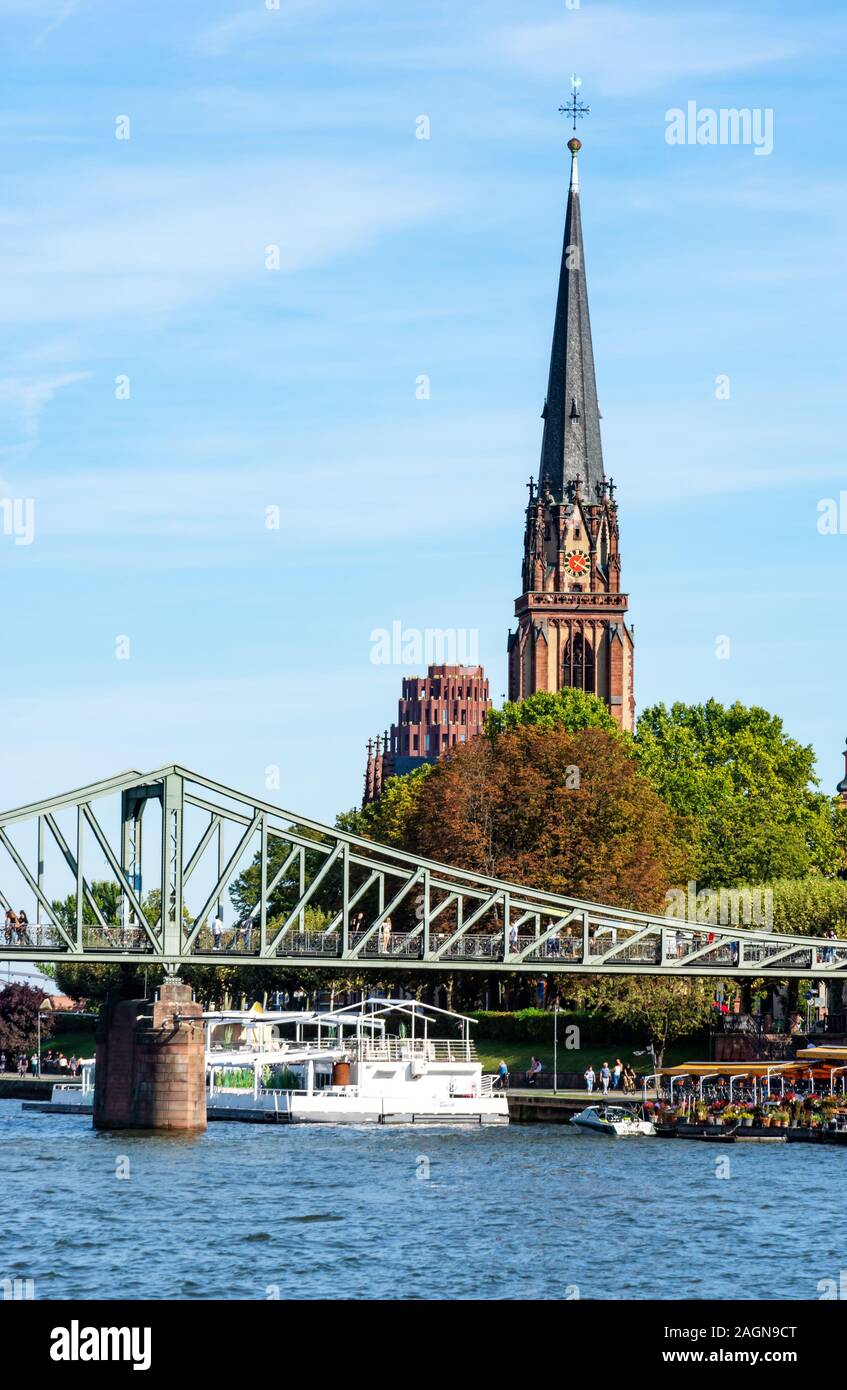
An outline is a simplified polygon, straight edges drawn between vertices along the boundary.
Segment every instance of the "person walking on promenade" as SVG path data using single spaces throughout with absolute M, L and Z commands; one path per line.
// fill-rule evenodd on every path
M 586 1088 L 589 1093 L 593 1092 L 596 1079 L 596 1075 L 594 1071 L 593 1067 L 590 1063 L 584 1074 L 584 1078 L 586 1083 Z
M 611 1072 L 607 1061 L 604 1061 L 601 1068 L 600 1077 L 602 1088 L 604 1094 L 608 1094 L 609 1085 L 611 1078 Z
M 613 1089 L 617 1090 L 621 1088 L 624 1069 L 621 1059 L 617 1058 L 615 1062 L 612 1074 L 612 1083 Z

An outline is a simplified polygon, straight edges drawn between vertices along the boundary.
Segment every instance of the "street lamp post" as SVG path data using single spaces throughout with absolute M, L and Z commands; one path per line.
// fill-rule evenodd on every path
M 558 1016 L 559 1008 L 557 1002 L 553 1008 L 554 1031 L 553 1048 L 553 1093 L 557 1095 L 557 1046 Z
M 39 1003 L 37 1017 L 37 1074 L 40 1079 L 42 1073 L 41 1046 L 41 1019 L 43 1013 L 50 1012 L 51 1008 L 48 1000 L 44 999 Z

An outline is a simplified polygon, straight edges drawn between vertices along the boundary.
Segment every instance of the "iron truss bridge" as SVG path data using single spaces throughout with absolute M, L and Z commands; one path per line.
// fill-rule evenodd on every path
M 575 900 L 429 861 L 293 814 L 172 764 L 147 774 L 133 771 L 0 815 L 0 960 L 127 962 L 161 965 L 171 973 L 188 964 L 307 966 L 345 970 L 471 970 L 491 972 L 809 977 L 847 976 L 847 944 L 732 925 L 706 926 Z M 238 921 L 227 892 L 244 870 Z M 105 881 L 113 885 L 109 906 L 91 885 Z M 25 907 L 28 922 L 16 925 L 5 913 Z

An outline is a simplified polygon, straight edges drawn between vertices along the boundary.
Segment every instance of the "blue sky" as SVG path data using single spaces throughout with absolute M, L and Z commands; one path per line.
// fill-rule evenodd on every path
M 636 702 L 741 698 L 779 712 L 791 733 L 815 745 L 825 786 L 838 780 L 847 717 L 842 616 L 847 536 L 818 533 L 818 502 L 847 489 L 843 436 L 845 287 L 843 89 L 846 18 L 837 4 L 696 5 L 494 0 L 399 5 L 390 0 L 290 0 L 190 5 L 1 0 L 0 497 L 35 499 L 36 535 L 27 547 L 0 533 L 5 667 L 2 806 L 11 806 L 119 771 L 178 761 L 248 791 L 264 792 L 267 767 L 280 767 L 280 804 L 325 819 L 359 800 L 366 737 L 391 722 L 405 668 L 371 663 L 371 630 L 382 627 L 475 629 L 495 697 L 505 689 L 505 642 L 519 585 L 525 479 L 536 471 L 567 178 L 567 123 L 556 112 L 576 71 L 593 112 L 580 130 L 583 219 L 606 465 L 619 487 L 623 576 L 636 629 Z M 669 146 L 665 112 L 689 103 L 773 110 L 775 148 Z M 280 246 L 280 270 L 265 268 L 269 245 Z M 430 400 L 415 399 L 419 376 L 431 378 Z M 730 400 L 715 397 L 719 375 L 730 377 Z M 115 378 L 126 375 L 131 397 L 116 400 Z M 430 140 L 416 139 L 418 116 L 430 118 Z M 118 118 L 129 117 L 130 139 L 115 139 Z M 266 508 L 277 506 L 280 529 L 266 529 Z M 129 660 L 115 659 L 120 637 L 130 638 Z

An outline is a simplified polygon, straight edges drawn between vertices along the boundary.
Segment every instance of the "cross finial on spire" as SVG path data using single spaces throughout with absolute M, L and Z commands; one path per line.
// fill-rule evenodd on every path
M 577 94 L 582 84 L 582 79 L 572 73 L 571 82 L 571 98 L 568 103 L 559 107 L 559 112 L 568 116 L 572 120 L 573 130 L 576 131 L 577 118 L 581 118 L 590 113 L 590 106 L 584 104 L 579 101 Z

